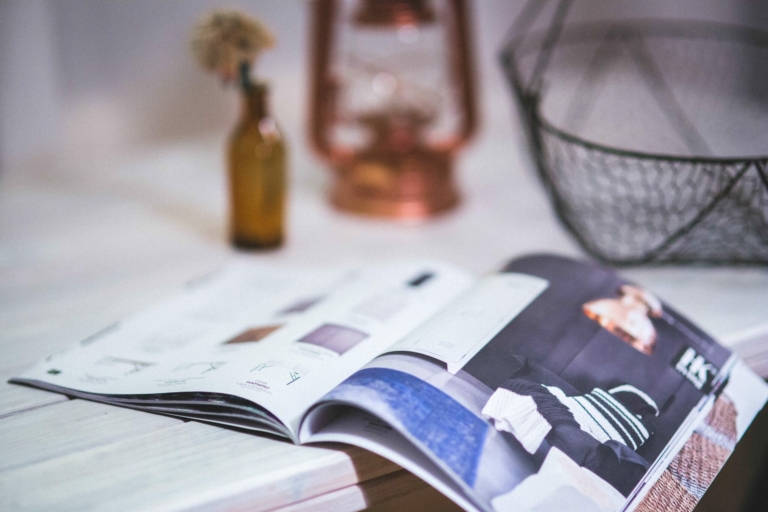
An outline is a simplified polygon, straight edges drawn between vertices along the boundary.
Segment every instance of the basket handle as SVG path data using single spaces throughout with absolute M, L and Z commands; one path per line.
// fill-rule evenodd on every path
M 548 65 L 554 47 L 561 32 L 563 24 L 573 0 L 560 0 L 557 5 L 529 80 L 525 88 L 527 92 L 533 95 L 537 95 L 541 87 L 542 78 Z M 530 28 L 540 14 L 546 1 L 541 0 L 529 0 L 515 19 L 505 38 L 508 46 L 514 49 L 528 34 Z

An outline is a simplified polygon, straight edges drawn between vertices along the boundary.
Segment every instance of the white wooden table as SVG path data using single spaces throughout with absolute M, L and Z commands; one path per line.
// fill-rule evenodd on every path
M 459 167 L 465 201 L 458 211 L 428 222 L 403 225 L 346 216 L 332 211 L 325 202 L 320 179 L 309 180 L 292 190 L 288 242 L 281 251 L 263 254 L 236 253 L 226 245 L 224 187 L 219 140 L 202 140 L 98 158 L 62 158 L 8 171 L 0 177 L 0 378 L 0 509 L 5 510 L 138 510 L 231 509 L 354 510 L 377 504 L 394 508 L 440 509 L 449 505 L 418 480 L 387 461 L 357 449 L 345 447 L 299 447 L 266 437 L 99 404 L 5 383 L 7 379 L 52 352 L 76 342 L 117 319 L 131 315 L 168 296 L 189 279 L 237 259 L 290 264 L 329 264 L 362 262 L 372 258 L 427 256 L 454 262 L 478 273 L 492 270 L 511 257 L 535 251 L 550 251 L 579 256 L 580 250 L 557 224 L 542 192 L 514 144 L 487 137 L 463 155 Z M 768 340 L 768 272 L 758 269 L 658 268 L 628 270 L 626 275 L 645 284 L 720 339 L 752 352 L 752 362 L 766 370 L 763 348 Z M 304 162 L 304 174 L 323 175 L 313 162 Z

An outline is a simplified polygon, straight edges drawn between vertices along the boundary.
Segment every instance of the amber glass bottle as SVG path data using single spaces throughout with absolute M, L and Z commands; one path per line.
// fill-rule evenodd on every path
M 262 249 L 278 247 L 282 244 L 284 236 L 284 217 L 286 189 L 286 153 L 283 139 L 267 108 L 267 88 L 265 84 L 254 84 L 242 90 L 242 115 L 229 140 L 228 159 L 230 206 L 230 237 L 234 246 L 249 249 Z

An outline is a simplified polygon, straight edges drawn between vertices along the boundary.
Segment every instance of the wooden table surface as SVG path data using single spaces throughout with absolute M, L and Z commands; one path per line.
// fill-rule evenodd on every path
M 288 244 L 281 250 L 266 254 L 237 253 L 225 241 L 225 201 L 220 140 L 198 140 L 97 158 L 60 157 L 0 174 L 0 386 L 0 510 L 162 510 L 211 509 L 356 510 L 372 505 L 439 509 L 447 504 L 421 482 L 391 463 L 356 448 L 332 446 L 298 447 L 273 438 L 99 404 L 4 382 L 51 353 L 76 342 L 108 324 L 142 310 L 172 294 L 188 280 L 235 260 L 308 265 L 364 262 L 374 258 L 424 256 L 453 262 L 479 274 L 496 268 L 507 258 L 539 250 L 578 256 L 582 254 L 554 219 L 542 191 L 512 145 L 488 143 L 466 153 L 459 163 L 465 200 L 459 210 L 431 221 L 404 225 L 346 216 L 327 207 L 320 179 L 294 187 L 291 193 Z M 750 364 L 768 374 L 764 348 L 768 339 L 768 273 L 763 269 L 686 268 L 629 269 L 624 274 L 652 289 L 715 336 L 748 355 Z M 322 176 L 321 169 L 304 169 Z

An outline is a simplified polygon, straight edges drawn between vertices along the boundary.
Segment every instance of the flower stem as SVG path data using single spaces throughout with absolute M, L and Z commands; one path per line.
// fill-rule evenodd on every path
M 242 61 L 240 64 L 240 85 L 243 91 L 249 91 L 253 85 L 250 74 L 250 63 L 247 61 Z

